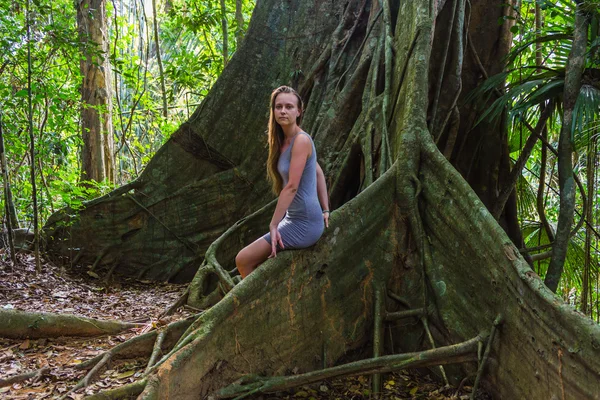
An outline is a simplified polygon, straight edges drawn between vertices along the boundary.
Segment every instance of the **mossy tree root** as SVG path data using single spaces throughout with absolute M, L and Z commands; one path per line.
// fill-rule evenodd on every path
M 216 392 L 216 399 L 235 398 L 240 399 L 250 394 L 261 393 L 271 393 L 288 389 L 329 379 L 362 374 L 380 374 L 410 368 L 417 368 L 476 361 L 478 343 L 485 340 L 486 335 L 482 334 L 461 343 L 418 352 L 400 354 L 376 357 L 298 375 L 265 378 L 253 376 L 244 378 Z
M 140 394 L 146 386 L 147 382 L 146 378 L 141 380 L 116 388 L 100 392 L 90 396 L 86 396 L 84 400 L 112 400 L 129 399 L 134 397 Z
M 188 287 L 189 295 L 186 303 L 194 308 L 206 309 L 215 304 L 235 286 L 234 282 L 228 270 L 235 269 L 234 259 L 238 251 L 257 237 L 261 229 L 265 229 L 276 205 L 276 201 L 272 201 L 253 213 L 239 220 L 228 229 L 210 245 L 205 255 L 204 261 Z
M 98 336 L 106 334 L 116 334 L 129 329 L 142 325 L 142 324 L 122 322 L 115 320 L 100 320 L 73 315 L 49 313 L 28 312 L 13 310 L 0 310 L 0 337 L 15 339 L 28 338 L 36 339 L 39 338 L 50 338 L 64 336 L 78 336 L 89 337 Z

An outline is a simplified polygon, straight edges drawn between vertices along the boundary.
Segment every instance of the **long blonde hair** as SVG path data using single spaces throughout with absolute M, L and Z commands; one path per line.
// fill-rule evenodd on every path
M 267 163 L 267 175 L 268 179 L 272 184 L 272 192 L 278 196 L 283 188 L 283 181 L 278 171 L 277 166 L 280 155 L 280 149 L 283 144 L 284 138 L 284 132 L 280 125 L 276 122 L 274 110 L 277 96 L 282 93 L 291 93 L 295 95 L 298 101 L 298 109 L 300 110 L 300 114 L 296 120 L 297 125 L 300 125 L 303 114 L 303 103 L 301 98 L 297 92 L 292 88 L 288 86 L 281 86 L 274 90 L 271 95 L 271 103 L 268 130 L 268 143 L 269 151 Z

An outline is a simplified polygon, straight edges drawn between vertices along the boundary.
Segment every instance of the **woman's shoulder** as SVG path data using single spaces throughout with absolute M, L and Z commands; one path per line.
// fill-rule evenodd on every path
M 304 131 L 300 131 L 297 139 L 299 139 L 303 141 L 312 143 L 313 141 L 312 137 L 306 132 Z
M 312 143 L 312 139 L 307 133 L 302 131 L 296 136 L 293 144 L 293 148 L 310 148 L 310 147 Z

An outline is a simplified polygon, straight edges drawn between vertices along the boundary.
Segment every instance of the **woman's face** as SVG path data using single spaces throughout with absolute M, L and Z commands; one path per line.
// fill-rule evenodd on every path
M 298 106 L 298 100 L 296 96 L 292 93 L 281 93 L 275 98 L 274 110 L 274 114 L 276 122 L 283 127 L 284 126 L 292 125 L 296 124 L 297 118 L 300 116 L 301 112 Z

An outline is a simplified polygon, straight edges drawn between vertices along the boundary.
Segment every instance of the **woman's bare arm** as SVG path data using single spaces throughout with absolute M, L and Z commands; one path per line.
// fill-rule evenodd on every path
M 328 228 L 329 210 L 329 202 L 328 198 L 327 187 L 324 173 L 322 169 L 317 162 L 316 174 L 317 172 L 317 193 L 320 204 L 323 211 L 328 211 L 324 215 L 325 224 Z

